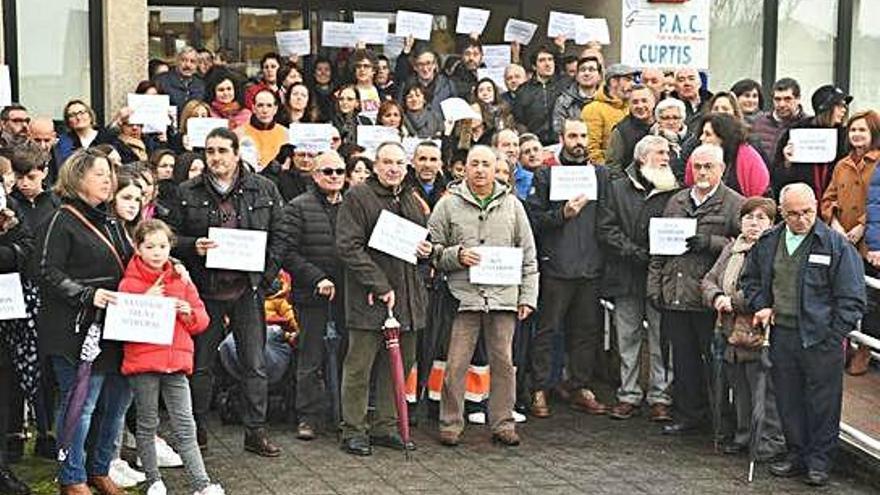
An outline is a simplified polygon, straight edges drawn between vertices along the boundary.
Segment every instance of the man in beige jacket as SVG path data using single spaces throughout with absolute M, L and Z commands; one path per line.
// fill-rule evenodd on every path
M 529 316 L 537 305 L 538 285 L 538 268 L 533 235 L 524 207 L 507 186 L 495 181 L 496 155 L 490 147 L 476 146 L 469 151 L 465 167 L 465 181 L 449 185 L 449 194 L 437 204 L 428 224 L 433 245 L 432 260 L 437 269 L 446 273 L 451 294 L 461 302 L 451 330 L 446 371 L 441 393 L 440 442 L 448 446 L 457 445 L 464 426 L 463 412 L 466 372 L 481 330 L 486 341 L 491 375 L 489 406 L 489 420 L 493 441 L 508 446 L 518 445 L 520 440 L 515 431 L 512 415 L 516 385 L 511 353 L 516 319 L 523 320 Z M 490 248 L 517 248 L 502 255 Z M 489 278 L 479 278 L 479 271 L 490 272 Z

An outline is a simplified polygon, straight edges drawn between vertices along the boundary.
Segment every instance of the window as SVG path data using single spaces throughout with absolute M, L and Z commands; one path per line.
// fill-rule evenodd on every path
M 880 86 L 877 82 L 880 77 L 880 63 L 876 55 L 880 50 L 880 25 L 876 21 L 876 17 L 870 14 L 870 7 L 877 7 L 876 3 L 871 0 L 855 0 L 854 9 L 855 19 L 853 23 L 851 55 L 851 93 L 854 97 L 853 106 L 855 110 L 874 108 L 880 108 Z
M 716 91 L 727 90 L 736 82 L 747 77 L 761 82 L 762 42 L 763 2 L 751 0 L 715 0 L 712 5 L 710 31 L 710 65 L 709 86 Z
M 299 10 L 271 9 L 255 8 L 239 8 L 238 13 L 238 27 L 239 31 L 238 52 L 241 60 L 247 64 L 247 72 L 250 77 L 255 75 L 260 71 L 259 62 L 263 55 L 269 52 L 276 52 L 277 48 L 274 33 L 278 31 L 298 30 L 303 29 L 303 13 Z
M 206 48 L 214 51 L 220 47 L 220 12 L 219 8 L 203 7 L 178 7 L 150 6 L 148 16 L 149 57 L 166 60 L 172 62 L 180 49 L 186 46 L 193 46 L 197 48 Z
M 89 36 L 89 0 L 57 0 L 42 3 L 40 8 L 34 8 L 32 1 L 16 0 L 16 24 L 18 51 L 18 98 L 32 113 L 60 118 L 65 102 L 74 98 L 91 101 L 91 72 Z
M 801 85 L 805 109 L 812 111 L 809 107 L 810 95 L 820 86 L 834 81 L 834 48 L 837 35 L 837 14 L 838 0 L 779 0 L 777 64 L 776 78 L 789 77 L 795 78 Z

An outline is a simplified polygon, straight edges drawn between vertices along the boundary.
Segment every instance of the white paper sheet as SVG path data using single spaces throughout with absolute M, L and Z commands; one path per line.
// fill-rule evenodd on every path
M 480 261 L 478 265 L 469 268 L 469 281 L 473 284 L 498 285 L 520 285 L 522 281 L 522 272 L 523 252 L 521 247 L 503 247 L 481 246 L 473 248 L 480 256 Z
M 456 29 L 456 34 L 468 34 L 475 33 L 479 35 L 482 34 L 489 19 L 491 11 L 487 10 L 469 7 L 459 7 L 457 16 Z
M 575 14 L 551 11 L 548 18 L 547 32 L 548 38 L 554 38 L 563 35 L 568 39 L 574 39 L 576 35 L 577 24 L 583 16 Z
M 367 18 L 364 17 L 354 20 L 354 27 L 357 41 L 373 45 L 384 45 L 387 39 L 389 26 L 388 19 L 382 18 Z
M 397 215 L 387 210 L 382 210 L 368 242 L 368 247 L 372 248 L 412 264 L 417 264 L 417 248 L 419 243 L 427 238 L 428 232 L 427 228 L 421 226 L 411 221 Z
M 550 169 L 550 174 L 551 178 L 549 199 L 552 201 L 566 201 L 574 198 L 584 193 L 590 201 L 598 199 L 598 187 L 595 167 L 591 165 L 584 165 L 582 166 L 555 166 Z
M 405 44 L 405 38 L 392 34 L 388 34 L 383 49 L 383 54 L 388 57 L 393 59 L 401 54 Z
M 395 35 L 405 37 L 412 35 L 414 39 L 429 41 L 431 36 L 433 21 L 433 14 L 415 12 L 403 10 L 397 10 L 396 21 Z
M 406 153 L 408 159 L 412 159 L 414 155 L 415 149 L 423 142 L 427 141 L 432 142 L 439 148 L 441 147 L 442 141 L 438 139 L 424 139 L 416 137 L 404 137 L 401 143 Z
M 323 21 L 322 28 L 321 46 L 325 47 L 346 48 L 355 47 L 357 41 L 356 34 L 353 23 L 329 21 Z
M 118 292 L 116 296 L 116 302 L 107 306 L 103 334 L 103 338 L 107 340 L 130 342 L 148 343 L 160 345 L 172 345 L 176 315 L 175 298 Z
M 228 128 L 228 120 L 220 118 L 191 118 L 186 121 L 186 131 L 190 147 L 200 148 L 204 148 L 207 135 L 213 130 L 217 128 Z
M 262 272 L 265 268 L 265 263 L 267 236 L 267 231 L 210 227 L 208 234 L 208 238 L 217 242 L 217 247 L 208 250 L 205 267 L 250 272 Z
M 5 274 L 0 274 L 0 320 L 21 319 L 27 317 L 22 285 L 19 273 L 7 273 Z
M 288 133 L 289 143 L 299 149 L 317 153 L 331 150 L 331 142 L 334 132 L 332 124 L 293 123 L 290 127 Z
M 164 129 L 170 124 L 169 113 L 170 100 L 168 95 L 157 95 L 135 94 L 131 93 L 127 95 L 127 106 L 131 109 L 132 113 L 129 117 L 129 123 L 136 124 L 149 125 L 153 129 L 160 128 Z
M 466 119 L 481 119 L 481 117 L 463 98 L 448 98 L 440 103 L 442 113 L 445 119 L 453 122 Z
M 670 218 L 656 217 L 649 220 L 649 251 L 651 255 L 679 255 L 684 254 L 687 250 L 686 239 L 696 234 L 697 223 L 697 219 L 693 218 Z
M 12 102 L 11 79 L 10 76 L 9 66 L 4 64 L 0 64 L 0 107 L 10 106 Z
M 504 44 L 488 44 L 483 46 L 483 61 L 486 67 L 507 67 L 511 62 L 511 49 L 510 45 Z
M 503 41 L 508 42 L 518 42 L 522 45 L 528 45 L 531 41 L 539 25 L 533 23 L 510 18 L 507 22 L 505 26 Z
M 607 20 L 603 18 L 581 18 L 576 25 L 575 43 L 583 45 L 591 41 L 596 41 L 604 45 L 610 44 L 610 34 Z
M 363 147 L 369 152 L 374 152 L 379 145 L 385 142 L 401 142 L 400 134 L 396 129 L 389 127 L 377 125 L 359 125 L 357 128 L 357 144 Z
M 478 80 L 485 78 L 491 79 L 497 85 L 499 93 L 507 91 L 504 75 L 505 73 L 506 67 L 489 67 L 487 68 L 482 68 L 477 70 L 477 74 Z
M 837 154 L 838 135 L 836 129 L 790 129 L 789 141 L 793 147 L 793 152 L 792 163 L 824 163 L 834 161 Z
M 301 56 L 307 55 L 311 53 L 311 38 L 309 30 L 295 30 L 293 31 L 280 31 L 275 33 L 276 43 L 280 56 L 287 57 L 294 55 Z

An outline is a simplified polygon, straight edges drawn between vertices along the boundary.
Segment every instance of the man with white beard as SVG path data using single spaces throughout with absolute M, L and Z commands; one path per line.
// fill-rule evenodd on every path
M 603 282 L 603 295 L 614 299 L 618 344 L 621 361 L 621 385 L 617 392 L 617 404 L 609 411 L 612 419 L 628 419 L 638 410 L 644 398 L 650 407 L 649 418 L 653 421 L 667 421 L 671 419 L 669 409 L 671 398 L 668 390 L 673 376 L 664 369 L 660 343 L 660 312 L 648 303 L 646 288 L 649 258 L 648 226 L 651 218 L 661 216 L 670 197 L 679 187 L 669 164 L 670 154 L 668 142 L 663 137 L 649 135 L 641 139 L 634 147 L 634 160 L 625 171 L 625 176 L 611 183 L 607 199 L 599 215 L 598 234 L 606 252 L 605 276 Z M 650 355 L 650 387 L 645 398 L 639 383 L 640 372 L 639 361 L 640 347 L 646 331 Z M 647 331 L 642 324 L 643 320 L 648 322 Z

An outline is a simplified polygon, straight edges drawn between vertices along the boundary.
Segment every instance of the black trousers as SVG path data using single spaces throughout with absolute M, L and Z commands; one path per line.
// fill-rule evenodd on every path
M 249 429 L 265 426 L 268 397 L 268 380 L 265 361 L 266 330 L 263 295 L 258 291 L 248 290 L 236 300 L 227 301 L 205 300 L 206 309 L 211 321 L 207 330 L 194 338 L 195 347 L 194 372 L 190 381 L 194 416 L 198 422 L 203 422 L 210 409 L 213 385 L 213 375 L 212 368 L 216 360 L 218 347 L 226 332 L 224 318 L 229 317 L 229 329 L 234 335 L 239 362 L 242 367 L 243 377 L 241 387 L 244 403 L 242 414 L 242 422 Z
M 798 330 L 777 326 L 771 332 L 771 360 L 773 364 L 771 374 L 776 390 L 776 398 L 783 429 L 790 456 L 807 468 L 827 472 L 831 466 L 831 457 L 837 445 L 841 413 L 844 357 L 841 337 L 831 337 L 804 350 Z
M 666 333 L 672 345 L 673 383 L 673 405 L 678 420 L 695 424 L 703 423 L 709 419 L 709 395 L 708 388 L 711 357 L 710 348 L 715 318 L 713 314 L 708 312 L 676 311 L 664 311 L 662 315 L 662 330 Z
M 542 304 L 536 333 L 532 342 L 531 362 L 532 384 L 535 389 L 542 390 L 549 388 L 553 362 L 554 337 L 558 332 L 565 331 L 566 364 L 571 388 L 587 388 L 592 383 L 603 337 L 603 330 L 598 299 L 596 280 L 590 279 L 575 279 L 571 280 L 542 276 L 540 281 Z
M 11 409 L 9 405 L 13 399 L 13 395 L 18 387 L 15 377 L 15 373 L 12 362 L 5 348 L 0 345 L 0 432 L 3 432 L 0 436 L 0 467 L 6 467 L 7 463 L 7 429 L 9 425 L 10 413 Z
M 323 423 L 331 404 L 331 394 L 340 394 L 339 390 L 334 391 L 329 388 L 328 373 L 332 371 L 328 367 L 329 350 L 325 341 L 326 326 L 328 321 L 329 309 L 327 305 L 320 306 L 302 306 L 297 308 L 301 329 L 297 341 L 296 382 L 296 408 L 299 420 L 307 422 L 314 427 Z M 344 328 L 344 318 L 340 304 L 334 304 L 333 311 L 339 338 L 336 343 L 336 386 L 340 387 L 342 365 L 348 344 Z M 339 425 L 333 425 L 334 430 Z

